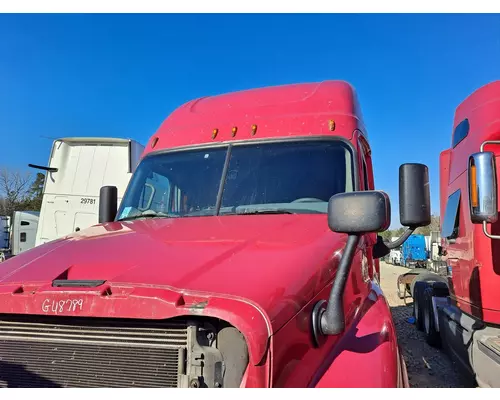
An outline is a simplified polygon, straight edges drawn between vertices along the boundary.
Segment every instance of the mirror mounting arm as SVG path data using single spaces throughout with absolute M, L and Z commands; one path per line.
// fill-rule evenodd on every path
M 403 244 L 414 231 L 415 231 L 416 227 L 407 227 L 404 233 L 396 240 L 392 242 L 384 241 L 381 236 L 377 236 L 377 241 L 373 248 L 372 253 L 374 259 L 378 259 L 383 257 L 389 254 L 391 249 L 397 248 Z
M 401 236 L 401 237 L 396 240 L 392 242 L 386 242 L 385 245 L 386 245 L 388 249 L 392 249 L 396 248 L 400 246 L 408 239 L 411 234 L 415 231 L 416 227 L 407 227 L 405 231 Z
M 345 327 L 345 322 L 343 296 L 346 283 L 347 282 L 353 259 L 361 236 L 360 234 L 349 234 L 347 240 L 332 287 L 329 297 L 328 302 L 324 301 L 318 302 L 314 308 L 312 317 L 313 321 L 313 337 L 318 345 L 321 336 L 328 335 L 336 335 L 342 333 Z

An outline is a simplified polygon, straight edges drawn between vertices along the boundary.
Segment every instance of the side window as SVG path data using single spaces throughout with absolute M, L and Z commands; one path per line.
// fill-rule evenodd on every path
M 20 235 L 20 242 L 26 242 L 26 232 L 21 232 Z
M 20 225 L 22 226 L 26 226 L 30 224 L 29 223 L 28 221 L 21 221 Z
M 470 129 L 469 119 L 465 119 L 457 125 L 453 134 L 453 141 L 452 145 L 454 149 L 468 134 Z
M 450 195 L 448 199 L 444 217 L 443 221 L 443 225 L 441 233 L 442 237 L 449 240 L 458 238 L 459 232 L 460 206 L 461 192 L 462 191 L 458 190 Z

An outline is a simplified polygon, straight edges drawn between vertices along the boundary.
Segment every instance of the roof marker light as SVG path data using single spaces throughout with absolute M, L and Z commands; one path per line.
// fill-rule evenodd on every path
M 334 131 L 335 129 L 335 127 L 336 125 L 334 120 L 329 120 L 328 124 L 329 128 L 330 131 Z
M 215 139 L 218 133 L 218 129 L 214 129 L 212 133 L 212 139 Z
M 235 125 L 232 129 L 232 137 L 235 137 L 237 132 L 237 128 Z
M 154 137 L 156 138 L 153 138 L 151 145 L 151 146 L 153 149 L 156 145 L 159 139 L 157 138 L 159 137 Z
M 251 134 L 254 135 L 256 134 L 257 129 L 257 125 L 253 124 L 251 128 L 252 129 Z

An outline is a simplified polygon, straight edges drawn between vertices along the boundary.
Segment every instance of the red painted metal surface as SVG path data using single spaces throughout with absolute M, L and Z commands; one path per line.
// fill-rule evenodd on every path
M 453 129 L 467 117 L 470 124 L 470 130 L 468 136 L 454 148 L 441 152 L 440 173 L 441 215 L 443 219 L 448 197 L 457 190 L 461 189 L 460 221 L 459 236 L 454 244 L 445 244 L 448 262 L 452 267 L 452 294 L 463 311 L 487 322 L 500 324 L 500 303 L 497 290 L 500 286 L 500 241 L 487 238 L 482 231 L 482 226 L 472 224 L 469 212 L 467 165 L 469 155 L 480 150 L 481 144 L 487 140 L 500 140 L 500 81 L 496 81 L 482 87 L 475 91 L 458 106 L 455 113 Z M 495 144 L 484 149 L 495 152 L 498 166 L 500 161 L 500 147 Z M 487 227 L 492 233 L 500 234 L 500 222 Z
M 328 337 L 319 348 L 314 348 L 311 333 L 311 310 L 317 301 L 328 297 L 346 237 L 329 231 L 326 215 L 241 215 L 236 216 L 151 219 L 99 225 L 33 249 L 3 263 L 0 273 L 0 313 L 13 313 L 160 319 L 183 315 L 203 315 L 221 318 L 236 326 L 246 337 L 250 353 L 250 365 L 243 379 L 241 387 L 315 387 L 360 386 L 383 387 L 400 386 L 401 365 L 390 310 L 377 284 L 379 265 L 370 255 L 376 235 L 366 235 L 359 244 L 344 296 L 347 330 L 343 335 Z M 369 188 L 374 187 L 370 150 L 355 93 L 348 83 L 335 81 L 260 89 L 201 99 L 186 104 L 169 116 L 149 142 L 144 153 L 176 147 L 232 140 L 247 140 L 293 136 L 334 135 L 349 139 L 357 152 L 362 145 L 368 170 Z M 106 280 L 104 287 L 73 289 L 51 287 L 51 281 L 59 278 L 85 280 Z M 236 137 L 231 136 L 232 126 L 238 126 Z M 212 138 L 213 129 L 218 129 L 216 138 Z M 354 162 L 361 163 L 360 152 Z M 252 136 L 252 124 L 258 128 Z
M 269 138 L 320 135 L 339 136 L 351 139 L 354 131 L 358 129 L 366 134 L 360 109 L 354 89 L 348 83 L 340 81 L 325 81 L 327 82 L 290 85 L 249 90 L 194 100 L 183 105 L 168 117 L 148 142 L 144 154 L 173 147 L 241 140 L 251 140 Z M 329 130 L 331 119 L 335 120 L 334 131 Z M 235 125 L 237 129 L 236 136 L 232 137 L 232 129 Z M 212 140 L 213 129 L 218 129 L 217 136 Z M 252 135 L 253 124 L 257 125 L 256 134 Z M 154 149 L 150 146 L 157 139 Z

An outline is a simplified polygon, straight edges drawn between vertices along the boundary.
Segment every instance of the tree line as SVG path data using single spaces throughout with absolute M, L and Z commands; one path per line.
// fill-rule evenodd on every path
M 44 173 L 37 173 L 34 177 L 32 174 L 1 168 L 0 171 L 0 216 L 13 216 L 14 211 L 40 211 L 42 200 L 45 177 Z
M 440 231 L 440 217 L 436 215 L 432 215 L 430 224 L 424 227 L 420 227 L 415 230 L 414 234 L 421 234 L 426 236 L 430 235 L 430 232 L 435 231 Z M 393 237 L 400 237 L 407 228 L 401 227 L 394 230 L 387 230 L 379 234 L 384 240 L 389 240 Z

